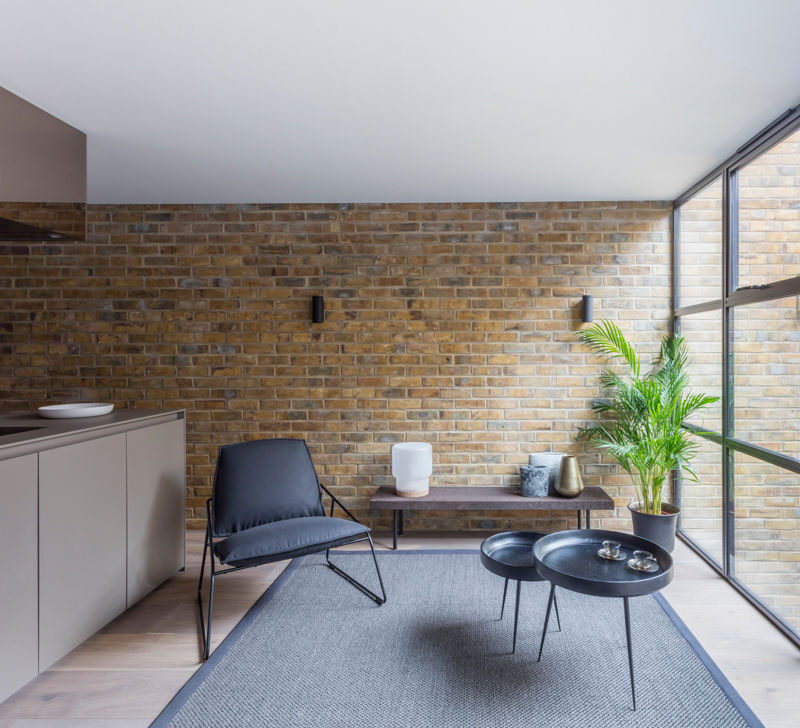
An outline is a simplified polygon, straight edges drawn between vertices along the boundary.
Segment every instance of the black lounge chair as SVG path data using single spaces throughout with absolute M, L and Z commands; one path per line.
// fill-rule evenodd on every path
M 325 551 L 327 566 L 379 605 L 387 600 L 369 528 L 358 521 L 319 481 L 305 441 L 298 439 L 265 439 L 220 447 L 211 498 L 207 502 L 208 522 L 197 594 L 204 659 L 209 657 L 214 594 L 215 576 L 269 563 Z M 330 561 L 329 552 L 332 548 L 368 540 L 382 595 L 378 596 Z M 210 587 L 207 624 L 203 619 L 202 588 L 207 553 L 210 560 Z M 324 515 L 323 490 L 331 499 L 330 516 Z M 332 516 L 337 504 L 351 520 Z M 215 557 L 228 568 L 219 570 L 215 564 Z

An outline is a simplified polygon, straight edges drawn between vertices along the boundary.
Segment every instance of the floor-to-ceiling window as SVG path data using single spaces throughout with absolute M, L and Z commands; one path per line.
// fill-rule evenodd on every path
M 674 326 L 687 340 L 692 361 L 690 369 L 692 387 L 722 399 L 701 418 L 685 424 L 699 433 L 699 448 L 694 467 L 700 481 L 676 481 L 676 498 L 682 507 L 679 529 L 682 536 L 764 611 L 791 638 L 800 645 L 800 109 L 790 110 L 675 202 Z

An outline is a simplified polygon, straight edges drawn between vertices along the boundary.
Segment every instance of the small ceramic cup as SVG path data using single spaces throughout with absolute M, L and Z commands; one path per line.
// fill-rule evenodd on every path
M 620 547 L 620 543 L 616 541 L 611 540 L 603 541 L 603 547 L 605 554 L 608 558 L 612 558 L 616 559 L 619 555 Z

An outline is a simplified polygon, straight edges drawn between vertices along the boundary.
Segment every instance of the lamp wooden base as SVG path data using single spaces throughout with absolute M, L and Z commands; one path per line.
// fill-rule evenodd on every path
M 426 496 L 429 494 L 429 490 L 427 489 L 423 491 L 403 491 L 397 490 L 395 491 L 398 496 L 405 497 L 414 498 Z

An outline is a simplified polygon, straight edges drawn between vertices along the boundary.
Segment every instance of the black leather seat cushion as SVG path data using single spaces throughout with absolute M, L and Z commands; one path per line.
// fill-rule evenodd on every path
M 232 566 L 252 566 L 300 556 L 345 544 L 370 531 L 369 527 L 349 520 L 323 516 L 286 519 L 257 526 L 240 531 L 214 544 L 215 552 L 222 563 Z

